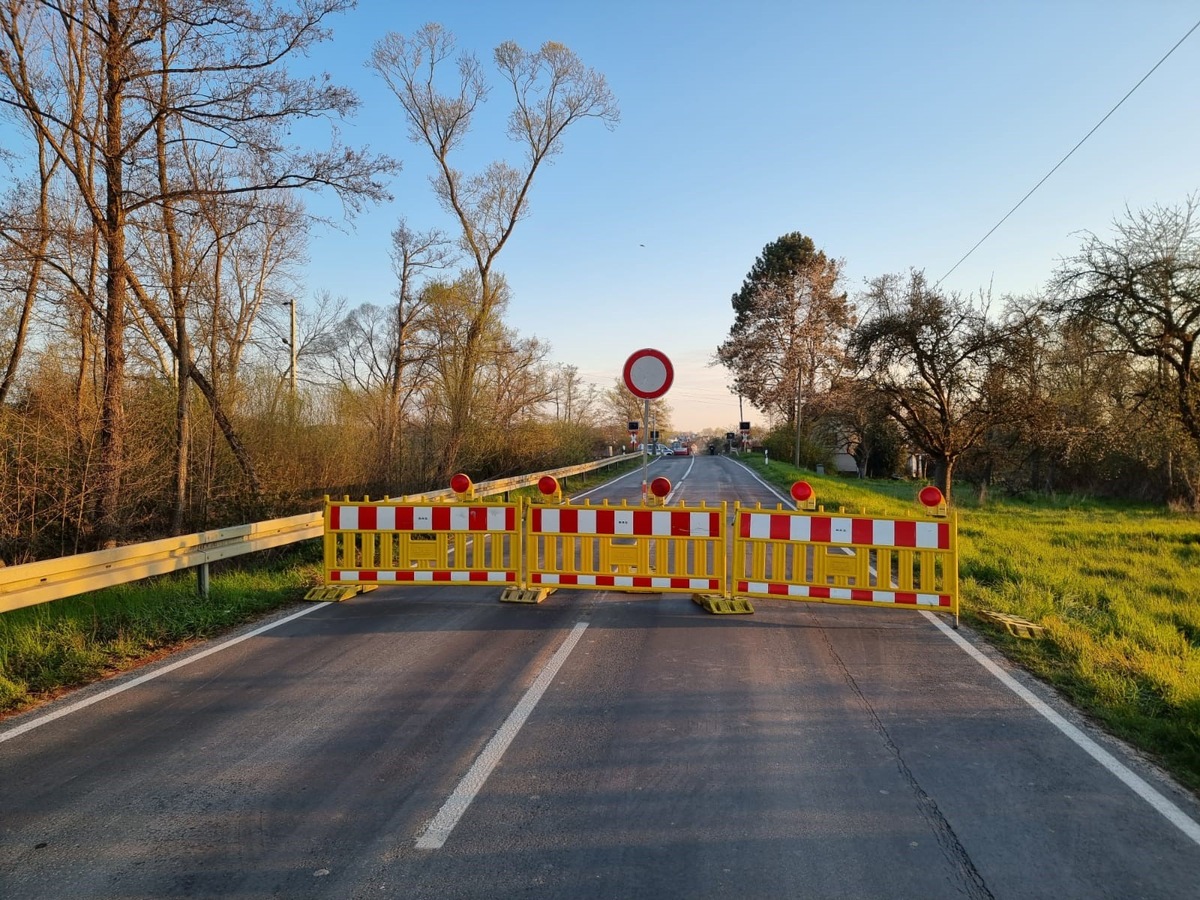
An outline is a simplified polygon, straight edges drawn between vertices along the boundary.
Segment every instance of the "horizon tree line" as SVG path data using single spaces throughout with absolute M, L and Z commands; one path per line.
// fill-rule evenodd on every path
M 1086 232 L 1079 252 L 1063 261 L 1038 295 L 1001 298 L 940 290 L 919 270 L 873 277 L 851 302 L 841 281 L 842 262 L 827 257 L 809 237 L 794 231 L 767 245 L 733 298 L 734 324 L 713 357 L 732 374 L 732 388 L 770 416 L 774 429 L 767 441 L 773 452 L 809 466 L 827 463 L 838 450 L 854 455 L 861 476 L 903 473 L 906 455 L 930 461 L 929 478 L 950 498 L 955 479 L 971 483 L 983 498 L 995 486 L 1011 491 L 1073 492 L 1150 500 L 1200 511 L 1200 365 L 1194 348 L 1200 329 L 1200 197 L 1194 194 L 1175 206 L 1126 211 L 1109 238 Z M 793 338 L 815 323 L 824 323 L 799 351 Z

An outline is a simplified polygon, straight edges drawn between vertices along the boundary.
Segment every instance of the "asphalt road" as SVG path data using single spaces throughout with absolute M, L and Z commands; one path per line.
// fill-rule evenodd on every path
M 922 613 L 755 600 L 754 616 L 708 616 L 686 596 L 561 590 L 537 606 L 499 604 L 495 587 L 387 587 L 341 604 L 310 604 L 288 612 L 289 620 L 192 653 L 73 695 L 45 709 L 0 723 L 0 898 L 337 897 L 803 898 L 1194 898 L 1200 895 L 1200 831 L 1197 800 L 1089 728 L 1045 691 L 983 649 L 983 658 L 1101 746 L 1102 764 L 967 651 L 980 642 Z M 675 500 L 777 501 L 768 489 L 730 459 L 661 459 L 650 468 L 675 482 Z M 636 473 L 591 496 L 637 498 Z

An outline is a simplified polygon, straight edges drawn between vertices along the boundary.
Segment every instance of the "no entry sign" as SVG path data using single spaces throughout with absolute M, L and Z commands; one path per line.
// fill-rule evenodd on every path
M 673 366 L 665 354 L 658 350 L 646 348 L 634 352 L 626 361 L 623 371 L 624 383 L 635 396 L 647 400 L 656 399 L 667 393 L 673 382 Z

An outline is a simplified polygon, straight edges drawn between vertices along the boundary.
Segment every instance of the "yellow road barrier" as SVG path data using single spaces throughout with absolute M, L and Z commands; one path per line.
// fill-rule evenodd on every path
M 522 543 L 521 526 L 523 502 L 417 503 L 383 501 L 333 502 L 326 499 L 324 547 L 325 585 L 330 587 L 347 584 L 376 586 L 383 583 L 438 583 L 518 585 Z
M 921 608 L 953 615 L 957 623 L 959 611 L 956 523 L 952 516 L 940 519 L 914 519 L 783 510 L 745 509 L 736 505 L 732 569 L 734 595 L 878 607 Z
M 537 504 L 530 506 L 526 531 L 526 576 L 529 587 L 617 588 L 642 592 L 708 592 L 726 596 L 726 505 L 690 507 L 650 508 L 642 506 L 566 505 Z

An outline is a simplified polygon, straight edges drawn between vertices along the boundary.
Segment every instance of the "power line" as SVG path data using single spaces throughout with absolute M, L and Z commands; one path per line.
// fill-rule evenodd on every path
M 948 277 L 1011 216 L 1018 210 L 1041 185 L 1045 182 L 1095 133 L 1154 72 L 1163 64 L 1188 37 L 1200 27 L 1199 20 L 1177 42 L 1121 99 L 1060 161 L 1027 192 L 1015 206 L 1011 209 L 942 276 L 934 286 L 935 289 Z

